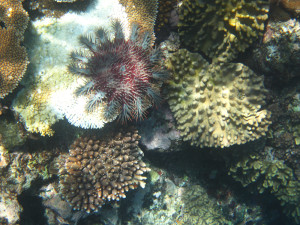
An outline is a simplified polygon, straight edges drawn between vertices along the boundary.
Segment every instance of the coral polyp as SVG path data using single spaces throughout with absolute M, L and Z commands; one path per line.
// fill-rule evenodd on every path
M 156 48 L 152 48 L 150 43 L 151 41 L 150 33 L 146 32 L 140 36 L 138 25 L 133 24 L 129 38 L 126 39 L 121 23 L 118 21 L 114 21 L 113 26 L 113 39 L 107 30 L 100 28 L 95 32 L 95 37 L 89 36 L 81 36 L 79 40 L 87 51 L 73 52 L 71 54 L 73 62 L 69 67 L 70 72 L 81 75 L 89 79 L 89 82 L 77 89 L 77 95 L 89 95 L 90 100 L 86 107 L 87 111 L 92 111 L 95 107 L 101 103 L 105 105 L 105 117 L 108 119 L 116 115 L 123 121 L 143 118 L 147 109 L 152 106 L 157 104 L 160 99 L 160 87 L 162 83 L 166 78 L 167 74 L 160 64 L 162 57 L 160 50 Z

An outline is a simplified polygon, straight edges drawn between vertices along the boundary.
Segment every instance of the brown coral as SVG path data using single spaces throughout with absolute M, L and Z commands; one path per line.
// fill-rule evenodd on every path
M 141 175 L 145 172 L 150 170 L 140 158 L 144 155 L 137 145 L 140 137 L 136 131 L 128 132 L 122 131 L 117 134 L 111 134 L 109 136 L 98 139 L 94 137 L 90 138 L 86 137 L 77 139 L 70 148 L 69 155 L 66 159 L 64 164 L 60 171 L 60 184 L 62 196 L 72 205 L 74 209 L 89 212 L 97 211 L 107 200 L 118 200 L 126 197 L 125 192 L 131 189 L 136 189 L 139 185 L 144 188 L 146 177 Z
M 16 35 L 15 30 L 10 28 L 6 29 L 4 28 L 0 28 L 0 38 L 1 42 L 0 49 L 0 98 L 4 97 L 14 89 L 22 78 L 26 70 L 27 64 L 27 56 L 25 48 L 19 45 L 19 40 Z
M 207 56 L 213 59 L 221 56 L 221 60 L 234 58 L 238 52 L 242 52 L 261 36 L 263 35 L 264 27 L 264 23 L 268 17 L 268 11 L 269 3 L 265 0 L 252 0 L 248 1 L 232 0 L 197 1 L 193 0 L 184 0 L 180 10 L 179 17 L 180 19 L 179 24 L 181 40 L 185 46 L 190 48 L 193 50 L 202 52 Z
M 22 78 L 26 70 L 28 62 L 27 56 L 25 48 L 20 46 L 20 43 L 23 39 L 23 35 L 28 23 L 28 16 L 27 12 L 23 9 L 22 5 L 22 1 L 18 0 L 0 0 L 0 20 L 4 22 L 5 27 L 0 27 L 0 38 L 1 42 L 0 49 L 0 98 L 3 98 L 14 89 Z
M 156 22 L 155 27 L 156 25 L 156 30 L 159 31 L 165 27 L 169 22 L 169 18 L 171 17 L 171 11 L 174 10 L 174 9 L 178 2 L 177 0 L 160 0 L 159 2 L 157 19 Z
M 271 3 L 282 6 L 283 7 L 289 11 L 296 15 L 300 15 L 300 1 L 298 0 L 270 0 Z
M 148 32 L 153 35 L 152 39 L 154 40 L 154 26 L 157 14 L 157 10 L 158 6 L 157 0 L 119 0 L 119 1 L 125 8 L 126 13 L 128 14 L 128 18 L 131 25 L 134 24 L 138 24 L 142 33 L 147 31 Z
M 202 147 L 226 147 L 235 144 L 242 144 L 249 141 L 254 140 L 266 134 L 268 128 L 270 113 L 260 107 L 264 102 L 266 90 L 263 85 L 263 78 L 257 75 L 245 65 L 238 63 L 208 64 L 206 60 L 197 53 L 191 53 L 184 49 L 182 49 L 172 55 L 168 61 L 167 65 L 171 72 L 173 77 L 169 82 L 169 92 L 168 101 L 171 109 L 177 121 L 181 136 L 186 140 L 190 140 L 192 144 Z
M 23 35 L 28 23 L 29 19 L 28 14 L 23 8 L 22 4 L 23 0 L 0 0 L 0 20 L 4 22 L 5 26 L 5 27 L 14 28 L 17 38 L 18 36 L 21 40 L 23 39 Z
M 31 16 L 39 16 L 42 14 L 46 16 L 47 17 L 54 17 L 58 18 L 62 16 L 70 10 L 77 11 L 82 11 L 86 9 L 90 4 L 91 0 L 30 0 L 30 4 L 28 6 L 29 10 L 32 11 Z

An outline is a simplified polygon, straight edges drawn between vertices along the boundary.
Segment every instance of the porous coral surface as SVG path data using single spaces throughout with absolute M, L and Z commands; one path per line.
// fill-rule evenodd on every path
M 0 98 L 4 98 L 8 94 L 14 90 L 23 76 L 26 70 L 28 62 L 27 56 L 25 48 L 20 45 L 20 43 L 23 39 L 24 32 L 27 26 L 29 18 L 27 12 L 23 8 L 21 0 L 0 0 L 0 20 L 3 24 L 3 26 L 0 26 L 0 37 L 1 41 L 0 50 Z
M 179 17 L 179 25 L 181 40 L 184 46 L 191 48 L 193 50 L 202 52 L 207 56 L 211 58 L 221 57 L 222 60 L 234 58 L 238 52 L 242 52 L 261 36 L 263 35 L 264 27 L 264 23 L 268 17 L 268 1 L 262 0 L 256 1 L 252 0 L 248 1 L 229 0 L 221 1 L 222 0 L 207 1 L 185 0 L 180 8 Z
M 129 39 L 127 41 L 121 24 L 118 20 L 113 23 L 114 32 L 113 34 L 114 38 L 110 40 L 109 35 L 102 27 L 96 33 L 96 38 L 81 36 L 80 41 L 85 48 L 88 49 L 90 54 L 83 52 L 74 52 L 70 55 L 75 62 L 69 66 L 69 71 L 86 77 L 91 80 L 76 91 L 78 95 L 92 94 L 90 100 L 86 107 L 87 111 L 94 111 L 92 109 L 104 101 L 107 105 L 105 111 L 105 118 L 108 119 L 115 115 L 120 115 L 120 119 L 123 121 L 131 119 L 138 119 L 143 118 L 146 110 L 159 102 L 160 88 L 162 81 L 168 76 L 159 64 L 161 59 L 161 54 L 159 49 L 152 49 L 150 45 L 150 34 L 146 33 L 140 37 L 137 25 L 133 25 Z
M 260 107 L 264 102 L 264 97 L 266 90 L 263 85 L 263 78 L 257 75 L 245 65 L 237 63 L 213 64 L 209 65 L 206 60 L 196 53 L 191 53 L 184 49 L 181 49 L 170 57 L 167 63 L 172 74 L 172 78 L 169 82 L 169 88 L 168 101 L 176 119 L 181 135 L 186 140 L 190 140 L 192 144 L 202 147 L 226 147 L 235 144 L 241 144 L 258 138 L 266 134 L 269 123 L 269 112 Z
M 98 138 L 94 137 L 83 137 L 76 140 L 71 147 L 69 153 L 65 160 L 60 171 L 60 186 L 62 196 L 72 205 L 74 209 L 89 212 L 97 211 L 106 201 L 115 200 L 119 200 L 126 197 L 125 193 L 131 189 L 135 189 L 139 186 L 144 187 L 146 183 L 143 181 L 147 178 L 142 174 L 150 170 L 142 160 L 143 153 L 137 145 L 140 137 L 136 131 L 120 131 L 119 133 L 113 134 L 108 134 L 107 137 Z
M 154 26 L 157 14 L 158 4 L 158 0 L 119 0 L 120 3 L 124 6 L 125 6 L 125 10 L 128 15 L 129 22 L 131 26 L 134 24 L 138 24 L 141 28 L 142 32 L 149 32 L 153 38 L 150 39 L 154 40 Z

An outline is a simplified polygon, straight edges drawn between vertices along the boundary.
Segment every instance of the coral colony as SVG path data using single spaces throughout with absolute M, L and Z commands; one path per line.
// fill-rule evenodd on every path
M 110 38 L 108 32 L 102 28 L 98 29 L 95 34 L 95 38 L 88 36 L 80 36 L 80 42 L 89 51 L 72 52 L 71 57 L 74 61 L 69 67 L 70 72 L 82 75 L 91 80 L 77 90 L 77 95 L 87 95 L 91 96 L 89 102 L 86 106 L 86 110 L 91 111 L 100 103 L 106 103 L 105 116 L 107 119 L 117 114 L 122 122 L 131 119 L 138 119 L 143 118 L 147 109 L 152 106 L 157 104 L 160 100 L 159 93 L 159 88 L 162 82 L 167 77 L 167 73 L 162 68 L 159 64 L 162 56 L 160 50 L 150 48 L 150 35 L 147 31 L 142 35 L 140 35 L 138 27 L 135 23 L 132 27 L 130 37 L 126 41 L 122 26 L 119 21 L 113 22 L 114 38 Z
M 131 189 L 135 189 L 140 185 L 143 189 L 146 184 L 144 181 L 147 177 L 142 175 L 150 170 L 142 160 L 143 152 L 139 149 L 138 144 L 139 139 L 141 138 L 136 130 L 130 130 L 126 131 L 122 130 L 117 133 L 109 133 L 109 137 L 98 139 L 95 137 L 82 137 L 76 140 L 71 147 L 69 154 L 66 158 L 65 162 L 61 161 L 60 174 L 60 182 L 61 192 L 64 197 L 72 206 L 76 210 L 81 210 L 89 213 L 97 211 L 106 201 L 115 200 L 119 200 L 126 197 L 126 193 Z

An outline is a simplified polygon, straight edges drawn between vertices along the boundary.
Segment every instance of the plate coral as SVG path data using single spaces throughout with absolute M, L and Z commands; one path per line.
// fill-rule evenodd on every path
M 263 78 L 257 75 L 246 66 L 240 63 L 209 64 L 203 57 L 196 53 L 191 53 L 184 49 L 182 49 L 171 55 L 167 63 L 173 77 L 169 82 L 169 88 L 168 101 L 176 119 L 181 135 L 186 140 L 190 140 L 193 145 L 204 147 L 227 147 L 234 144 L 242 144 L 265 135 L 268 128 L 270 113 L 262 107 L 267 90 L 263 87 Z

